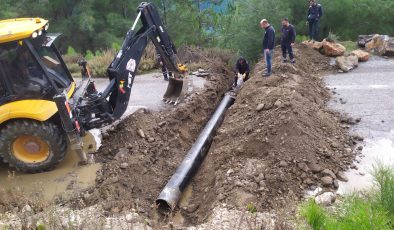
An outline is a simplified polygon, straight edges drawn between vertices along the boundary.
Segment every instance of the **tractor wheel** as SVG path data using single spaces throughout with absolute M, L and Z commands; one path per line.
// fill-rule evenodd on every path
M 0 159 L 3 158 L 3 161 L 13 167 L 20 171 L 31 173 L 36 173 L 51 170 L 64 159 L 67 147 L 67 142 L 65 136 L 57 126 L 49 122 L 40 122 L 24 120 L 17 121 L 14 121 L 4 126 L 0 132 Z

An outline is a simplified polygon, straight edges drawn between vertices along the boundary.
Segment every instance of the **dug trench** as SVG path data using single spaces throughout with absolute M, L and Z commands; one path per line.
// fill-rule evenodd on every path
M 327 190 L 336 190 L 338 185 L 338 177 L 351 163 L 355 156 L 354 147 L 355 142 L 348 134 L 347 126 L 341 123 L 345 120 L 338 114 L 328 109 L 325 105 L 331 94 L 322 82 L 322 76 L 335 69 L 329 65 L 330 59 L 303 45 L 296 45 L 297 62 L 295 65 L 280 62 L 280 57 L 275 57 L 274 74 L 268 78 L 261 77 L 263 66 L 262 62 L 256 65 L 251 79 L 244 84 L 237 97 L 235 104 L 227 111 L 225 119 L 214 140 L 211 148 L 201 168 L 191 183 L 191 197 L 179 209 L 184 219 L 184 225 L 193 225 L 205 222 L 214 207 L 224 204 L 231 209 L 244 210 L 250 203 L 259 211 L 267 211 L 285 209 L 303 198 L 306 190 L 313 190 L 320 186 Z M 80 208 L 98 203 L 101 203 L 108 214 L 121 212 L 132 208 L 151 219 L 156 216 L 155 199 L 182 160 L 232 81 L 230 68 L 224 68 L 224 60 L 217 59 L 205 63 L 211 75 L 205 89 L 185 103 L 177 108 L 157 113 L 141 110 L 125 120 L 104 137 L 103 146 L 95 156 L 104 164 L 96 182 L 96 186 L 74 202 Z M 204 59 L 196 51 L 188 54 L 197 59 Z M 290 213 L 295 211 L 295 208 L 286 210 Z
M 183 103 L 175 107 L 159 112 L 152 112 L 142 109 L 125 119 L 116 126 L 111 128 L 103 136 L 102 146 L 95 155 L 96 161 L 101 162 L 102 167 L 97 176 L 95 187 L 72 198 L 72 207 L 81 208 L 97 204 L 101 204 L 107 215 L 119 213 L 126 210 L 135 209 L 139 213 L 152 219 L 155 214 L 155 199 L 182 160 L 188 150 L 196 139 L 226 91 L 230 89 L 233 79 L 233 73 L 228 64 L 232 57 L 227 53 L 216 53 L 215 51 L 201 50 L 197 48 L 183 48 L 178 52 L 182 59 L 202 67 L 209 73 L 203 90 L 194 94 Z M 59 201 L 62 203 L 70 201 Z

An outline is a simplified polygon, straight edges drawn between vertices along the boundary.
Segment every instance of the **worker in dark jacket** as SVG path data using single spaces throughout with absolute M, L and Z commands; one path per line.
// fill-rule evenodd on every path
M 239 57 L 236 63 L 235 68 L 235 78 L 233 86 L 236 87 L 238 82 L 238 78 L 239 76 L 243 76 L 243 82 L 246 82 L 249 78 L 250 71 L 250 67 L 247 61 L 243 56 Z
M 323 16 L 323 12 L 322 7 L 320 4 L 317 4 L 316 0 L 310 0 L 310 5 L 308 11 L 307 20 L 309 24 L 309 35 L 311 40 L 316 41 L 317 41 L 318 32 L 319 22 L 320 18 Z
M 272 73 L 272 64 L 273 52 L 275 44 L 275 31 L 273 27 L 272 27 L 266 19 L 262 19 L 264 20 L 261 20 L 260 25 L 265 31 L 265 33 L 263 41 L 263 50 L 265 58 L 267 68 L 267 72 L 264 73 L 263 76 L 266 77 L 270 76 Z
M 293 65 L 295 62 L 295 60 L 292 47 L 294 45 L 296 36 L 296 32 L 294 26 L 290 24 L 288 18 L 284 18 L 282 22 L 282 27 L 281 31 L 282 33 L 281 42 L 281 46 L 283 58 L 283 62 L 287 62 L 287 51 L 289 54 L 290 60 Z

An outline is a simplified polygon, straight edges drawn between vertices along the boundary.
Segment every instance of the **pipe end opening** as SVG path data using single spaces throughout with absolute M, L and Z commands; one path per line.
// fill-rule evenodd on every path
M 168 202 L 162 199 L 157 199 L 156 202 L 157 210 L 160 214 L 165 215 L 167 215 L 172 212 L 172 208 Z

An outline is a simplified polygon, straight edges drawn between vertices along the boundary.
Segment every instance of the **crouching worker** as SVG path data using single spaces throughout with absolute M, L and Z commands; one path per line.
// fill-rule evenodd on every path
M 238 59 L 235 66 L 235 78 L 233 86 L 234 88 L 238 86 L 240 87 L 240 84 L 244 84 L 242 83 L 245 82 L 249 79 L 250 69 L 250 67 L 248 63 L 245 58 L 241 56 Z

